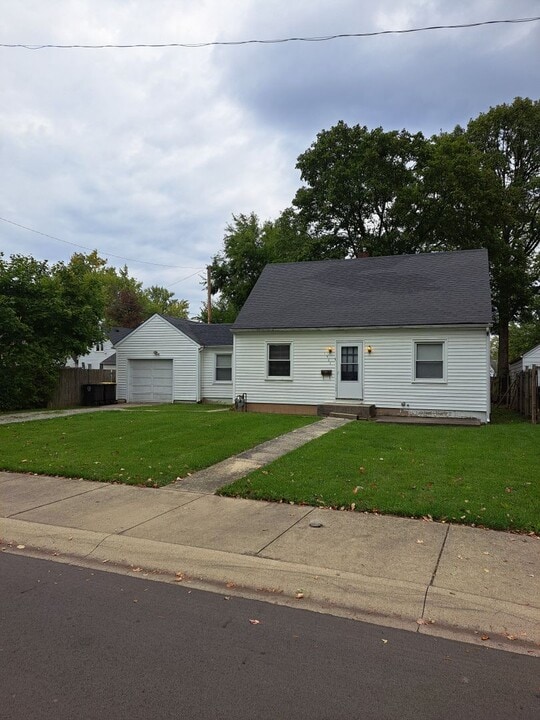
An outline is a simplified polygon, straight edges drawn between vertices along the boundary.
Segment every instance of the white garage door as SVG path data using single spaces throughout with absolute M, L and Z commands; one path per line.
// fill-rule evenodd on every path
M 153 360 L 130 360 L 129 363 L 129 402 L 172 402 L 173 364 L 172 360 Z

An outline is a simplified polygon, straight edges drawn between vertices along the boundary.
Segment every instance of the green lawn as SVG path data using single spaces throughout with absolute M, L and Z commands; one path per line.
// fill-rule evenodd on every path
M 362 422 L 351 423 L 316 440 L 221 490 L 219 494 L 418 517 L 429 516 L 435 519 L 487 527 L 540 533 L 540 426 L 534 426 L 509 413 L 497 413 L 493 424 L 481 427 L 391 425 Z
M 0 426 L 0 469 L 135 484 L 144 484 L 158 487 L 213 464 L 262 442 L 311 422 L 317 419 L 290 415 L 237 413 L 221 406 L 197 405 L 167 405 L 110 412 L 100 412 Z

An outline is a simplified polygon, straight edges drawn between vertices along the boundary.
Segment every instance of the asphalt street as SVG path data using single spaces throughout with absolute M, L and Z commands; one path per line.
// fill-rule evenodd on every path
M 445 719 L 531 719 L 540 717 L 540 662 L 535 658 L 266 603 L 189 589 L 179 584 L 156 582 L 138 573 L 127 576 L 3 553 L 0 557 L 1 656 L 1 717 L 5 720 L 51 719 L 124 720 L 179 718 L 274 720 L 279 718 L 341 720 Z

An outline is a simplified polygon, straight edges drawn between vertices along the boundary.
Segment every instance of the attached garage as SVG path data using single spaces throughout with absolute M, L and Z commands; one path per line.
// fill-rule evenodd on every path
M 168 403 L 173 401 L 173 361 L 165 359 L 138 359 L 129 361 L 128 365 L 129 375 L 129 391 L 128 396 L 129 402 L 143 403 L 147 402 Z
M 155 314 L 113 345 L 116 351 L 117 400 L 137 403 L 161 403 L 210 401 L 231 403 L 233 398 L 232 356 L 233 352 L 230 325 L 210 325 L 184 319 Z

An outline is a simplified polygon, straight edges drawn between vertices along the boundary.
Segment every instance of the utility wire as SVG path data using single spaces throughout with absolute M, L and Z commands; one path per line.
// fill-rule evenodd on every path
M 204 270 L 202 267 L 201 269 L 199 269 L 195 272 L 168 285 L 167 288 L 168 289 L 174 286 L 175 285 L 193 277 L 198 274 Z
M 435 25 L 404 29 L 351 33 L 344 33 L 310 37 L 289 37 L 273 39 L 258 39 L 223 41 L 213 41 L 194 43 L 148 43 L 114 44 L 44 44 L 0 43 L 0 47 L 7 48 L 21 48 L 29 50 L 56 49 L 125 49 L 148 48 L 202 48 L 220 46 L 234 46 L 260 44 L 261 45 L 280 44 L 297 42 L 316 43 L 348 38 L 363 38 L 387 35 L 407 34 L 438 30 L 452 30 L 494 25 L 532 23 L 540 20 L 540 16 L 492 20 L 455 24 Z
M 130 262 L 132 262 L 149 265 L 173 269 L 195 269 L 188 266 L 175 266 L 147 261 L 137 260 L 132 258 L 128 258 L 103 251 L 59 238 L 23 225 L 8 219 L 0 217 L 0 221 L 4 222 L 42 236 L 76 247 L 91 251 L 95 250 L 100 254 Z M 201 272 L 198 268 L 196 272 Z

